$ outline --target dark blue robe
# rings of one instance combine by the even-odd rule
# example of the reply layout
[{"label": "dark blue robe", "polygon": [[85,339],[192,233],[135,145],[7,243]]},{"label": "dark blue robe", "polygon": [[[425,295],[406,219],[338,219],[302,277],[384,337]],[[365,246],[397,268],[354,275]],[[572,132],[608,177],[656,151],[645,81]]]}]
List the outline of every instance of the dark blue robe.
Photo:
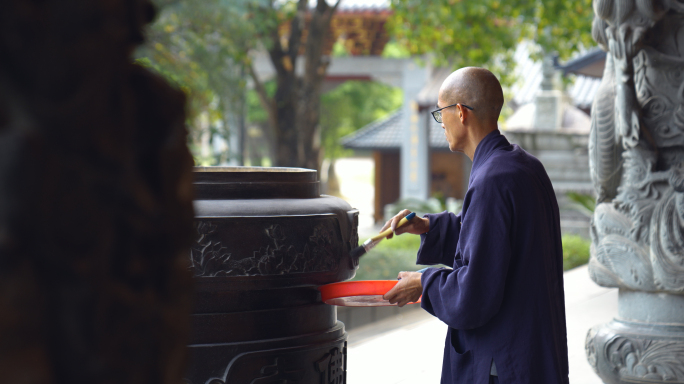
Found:
[{"label": "dark blue robe", "polygon": [[431,265],[438,264],[453,265],[453,270],[442,268],[427,268],[422,277],[423,292],[422,307],[448,325],[442,372],[442,383],[488,384],[492,358],[501,384],[543,384],[568,383],[568,364],[563,282],[562,249],[558,206],[551,183],[541,163],[517,145],[512,145],[496,130],[485,137],[476,148],[468,189],[460,215],[447,212],[429,215],[430,231],[422,236],[416,263]]}]

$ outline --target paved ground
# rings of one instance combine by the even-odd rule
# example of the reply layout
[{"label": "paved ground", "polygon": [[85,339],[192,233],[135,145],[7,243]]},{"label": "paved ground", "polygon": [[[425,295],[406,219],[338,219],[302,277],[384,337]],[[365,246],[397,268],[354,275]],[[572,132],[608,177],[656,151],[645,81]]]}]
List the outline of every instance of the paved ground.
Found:
[{"label": "paved ground", "polygon": [[[348,384],[378,383],[388,384],[411,383],[439,383],[444,339],[447,327],[440,321],[423,311],[411,311],[353,330],[349,332],[348,366]],[[566,310],[571,384],[602,384],[601,380],[595,375],[586,360],[584,352],[584,342],[587,331],[592,326],[610,321],[617,314],[617,290],[599,287],[588,278],[587,267],[583,266],[565,273]]]}]

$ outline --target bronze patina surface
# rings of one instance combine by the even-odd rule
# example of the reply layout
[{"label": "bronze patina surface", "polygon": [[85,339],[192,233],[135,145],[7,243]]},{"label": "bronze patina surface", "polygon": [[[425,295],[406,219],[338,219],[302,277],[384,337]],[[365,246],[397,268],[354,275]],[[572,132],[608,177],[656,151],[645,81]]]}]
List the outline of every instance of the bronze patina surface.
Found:
[{"label": "bronze patina surface", "polygon": [[335,307],[322,303],[316,286],[352,278],[357,266],[347,253],[358,244],[358,212],[341,199],[319,194],[316,171],[293,168],[197,167],[195,171],[195,242],[190,255],[190,267],[195,279],[196,294],[190,350],[192,357],[186,380],[191,383],[269,383],[273,382],[314,383],[344,383],[346,368],[346,334],[342,323],[337,322]]}]

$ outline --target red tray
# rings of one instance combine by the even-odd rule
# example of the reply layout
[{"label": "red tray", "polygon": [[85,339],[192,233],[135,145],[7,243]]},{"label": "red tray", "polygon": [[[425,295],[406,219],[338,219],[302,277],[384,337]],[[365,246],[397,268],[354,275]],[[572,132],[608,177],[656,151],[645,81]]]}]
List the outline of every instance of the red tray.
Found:
[{"label": "red tray", "polygon": [[[321,294],[322,301],[331,305],[357,307],[386,306],[391,306],[397,304],[391,304],[381,297],[390,290],[397,284],[398,280],[369,280],[367,281],[354,281],[329,284],[318,287]],[[416,302],[420,303],[420,299]]]}]

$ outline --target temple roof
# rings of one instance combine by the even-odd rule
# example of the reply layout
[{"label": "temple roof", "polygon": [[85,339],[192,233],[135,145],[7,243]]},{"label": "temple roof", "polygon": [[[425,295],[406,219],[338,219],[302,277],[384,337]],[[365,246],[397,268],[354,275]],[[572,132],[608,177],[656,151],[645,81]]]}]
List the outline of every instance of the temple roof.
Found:
[{"label": "temple roof", "polygon": [[[560,132],[583,134],[588,134],[590,130],[591,120],[589,116],[583,111],[571,105],[565,105],[562,114]],[[506,132],[522,132],[534,130],[534,121],[536,109],[536,104],[533,102],[521,106],[513,115],[508,118],[504,124]]]},{"label": "temple roof", "polygon": [[[344,147],[357,150],[400,150],[403,136],[402,131],[402,119],[403,113],[401,109],[392,113],[386,117],[376,121],[353,133],[342,138],[341,143]],[[443,130],[439,124],[431,120],[429,125],[430,129],[429,135],[430,147],[433,149],[448,150],[448,144],[444,136]]]},{"label": "temple roof", "polygon": [[416,101],[421,109],[435,109],[437,104],[439,91],[443,82],[453,71],[451,68],[446,68],[443,67],[439,68],[433,68],[430,78],[427,84],[423,87],[417,96]]},{"label": "temple roof", "polygon": [[[512,95],[512,99],[506,101],[515,110],[521,106],[532,102],[540,88],[543,75],[541,62],[532,60],[528,49],[523,42],[516,50],[514,57],[516,64],[515,72],[518,82],[511,86],[507,93]],[[571,98],[575,107],[588,111],[602,79],[578,74],[573,84],[568,87],[566,91]],[[422,109],[429,109],[436,105],[438,93],[442,83],[452,71],[450,68],[434,68],[429,81],[417,96],[416,101]],[[566,66],[571,64],[570,68],[576,68],[571,60]],[[579,55],[578,60],[585,63],[589,62],[579,60],[585,55]],[[594,53],[594,59],[600,55]],[[559,68],[565,70],[565,65]]]},{"label": "temple roof", "polygon": [[600,47],[595,47],[561,65],[556,66],[558,69],[562,70],[564,74],[572,73],[600,79],[602,77],[605,65],[606,53]]},{"label": "temple roof", "polygon": [[[520,80],[510,88],[514,110],[521,106],[533,102],[536,95],[540,88],[543,75],[541,61],[534,61],[530,56],[530,52],[525,43],[521,43],[516,50],[514,57],[516,64],[515,74]],[[575,79],[574,83],[566,89],[567,94],[571,97],[573,106],[585,110],[590,110],[592,102],[600,84],[601,79],[578,74]],[[579,58],[585,54],[580,54]]]},{"label": "temple roof", "polygon": [[[331,21],[331,31],[325,43],[324,50],[324,55],[330,55],[335,41],[342,43],[351,56],[369,55],[378,56],[382,54],[385,46],[390,37],[385,28],[385,24],[392,11],[388,0],[342,0]],[[279,34],[283,37],[289,35],[290,23],[285,23],[279,26]],[[308,33],[308,28],[305,28],[302,34],[302,43],[299,54],[303,54]],[[317,1],[312,0],[309,7],[315,7]]]}]

